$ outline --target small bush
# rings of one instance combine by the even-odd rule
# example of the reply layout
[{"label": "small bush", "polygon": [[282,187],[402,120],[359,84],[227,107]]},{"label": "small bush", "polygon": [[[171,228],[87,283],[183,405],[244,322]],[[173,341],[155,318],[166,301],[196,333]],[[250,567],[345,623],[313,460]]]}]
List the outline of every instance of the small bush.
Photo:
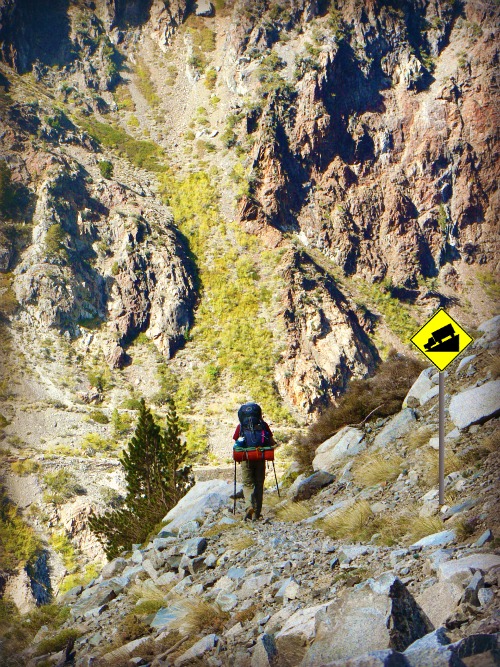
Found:
[{"label": "small bush", "polygon": [[305,469],[310,469],[317,447],[343,427],[347,425],[359,423],[373,410],[378,408],[375,414],[378,417],[391,415],[399,411],[406,394],[419,374],[425,366],[422,362],[411,357],[401,355],[394,353],[390,354],[387,360],[381,364],[373,377],[362,380],[351,380],[348,390],[339,401],[338,405],[327,410],[321,415],[317,422],[310,427],[305,435],[300,436],[293,442],[293,451],[295,460]]},{"label": "small bush", "polygon": [[84,489],[77,483],[74,475],[67,470],[63,469],[54,472],[45,474],[42,481],[47,485],[49,491],[53,493],[52,502],[62,502],[72,497],[77,494],[85,493]]},{"label": "small bush", "polygon": [[84,452],[88,455],[92,455],[98,452],[105,452],[113,450],[115,447],[115,443],[111,440],[103,437],[96,433],[89,433],[83,437],[81,445]]},{"label": "small bush", "polygon": [[101,174],[103,178],[107,179],[111,179],[113,176],[113,172],[114,170],[113,165],[110,161],[106,160],[101,160],[103,161],[99,161],[98,166]]},{"label": "small bush", "polygon": [[16,507],[7,497],[2,489],[0,489],[0,562],[4,571],[10,572],[14,571],[20,566],[25,564],[35,557],[41,546],[39,539],[36,535],[31,527],[25,523]]},{"label": "small bush", "polygon": [[129,397],[131,398],[126,399],[122,402],[121,406],[123,409],[134,410],[139,410],[141,406],[141,401],[138,399],[133,397]]},{"label": "small bush", "polygon": [[89,416],[91,420],[97,423],[104,424],[108,424],[110,420],[109,419],[107,415],[101,410],[94,410],[90,412]]},{"label": "small bush", "polygon": [[11,468],[14,473],[21,476],[25,476],[40,471],[41,467],[39,463],[30,459],[18,461],[11,463]]},{"label": "small bush", "polygon": [[71,640],[75,640],[82,634],[77,630],[73,628],[66,628],[54,636],[41,641],[36,648],[35,655],[40,656],[49,653],[54,653],[65,649],[68,644]]},{"label": "small bush", "polygon": [[120,271],[120,267],[118,261],[114,261],[112,266],[111,268],[111,272],[112,276],[117,276]]},{"label": "small bush", "polygon": [[217,71],[212,67],[206,71],[205,80],[205,87],[209,90],[213,90],[215,86],[217,79]]},{"label": "small bush", "polygon": [[58,222],[49,227],[46,233],[45,240],[45,248],[48,255],[53,256],[61,255],[65,249],[63,243],[66,237],[66,233]]}]

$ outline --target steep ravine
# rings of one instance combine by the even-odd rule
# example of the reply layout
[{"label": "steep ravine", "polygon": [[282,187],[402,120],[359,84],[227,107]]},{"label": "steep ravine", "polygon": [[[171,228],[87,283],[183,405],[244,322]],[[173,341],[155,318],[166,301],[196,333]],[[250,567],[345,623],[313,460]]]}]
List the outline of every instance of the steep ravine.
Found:
[{"label": "steep ravine", "polygon": [[351,379],[371,374],[391,347],[412,355],[407,338],[441,305],[471,332],[498,312],[497,159],[497,36],[499,11],[494,3],[472,0],[461,2],[252,1],[198,3],[171,2],[138,0],[95,2],[4,0],[0,2],[0,293],[1,328],[0,427],[3,486],[39,535],[50,559],[51,577],[35,575],[54,593],[75,583],[87,584],[104,555],[85,524],[90,509],[119,502],[124,490],[118,457],[133,428],[138,398],[143,395],[162,419],[166,397],[175,396],[198,479],[231,476],[230,443],[238,404],[250,398],[260,401],[282,445],[277,462],[280,477],[291,464],[290,439],[347,390]]}]

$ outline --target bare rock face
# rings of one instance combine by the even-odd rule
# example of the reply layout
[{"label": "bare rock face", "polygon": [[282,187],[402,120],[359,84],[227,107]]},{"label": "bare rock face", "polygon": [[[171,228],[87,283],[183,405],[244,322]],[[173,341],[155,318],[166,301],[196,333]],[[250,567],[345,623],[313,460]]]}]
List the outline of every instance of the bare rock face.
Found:
[{"label": "bare rock face", "polygon": [[80,324],[106,321],[109,334],[115,342],[108,351],[108,362],[113,367],[121,367],[126,363],[125,346],[141,331],[146,331],[161,351],[169,357],[178,346],[190,324],[195,295],[190,263],[172,223],[172,217],[168,210],[156,202],[153,209],[140,199],[131,201],[124,187],[116,183],[109,186],[101,182],[89,189],[85,169],[76,162],[60,157],[51,160],[39,189],[34,218],[32,242],[15,271],[16,277],[14,285],[17,298],[23,309],[20,316],[30,326],[45,328],[52,327],[78,335]]},{"label": "bare rock face", "polygon": [[401,581],[388,572],[375,580],[367,580],[364,585],[345,593],[340,610],[336,605],[317,615],[317,627],[316,638],[307,652],[301,666],[308,667],[358,655],[364,652],[391,649],[403,651],[412,643],[434,629],[432,625]]},{"label": "bare rock face", "polygon": [[303,252],[290,252],[283,258],[283,273],[288,287],[285,294],[283,317],[286,329],[286,348],[276,372],[276,378],[281,391],[287,394],[293,404],[306,412],[331,401],[342,392],[351,376],[364,376],[374,367],[377,356],[352,309],[333,281],[310,256]]},{"label": "bare rock face", "polygon": [[[489,83],[492,72],[498,16],[491,10],[466,1],[462,18],[458,19],[452,6],[412,6],[412,10],[394,10],[379,1],[365,6],[348,0],[340,6],[344,31],[341,37],[324,41],[318,57],[319,70],[304,74],[285,103],[272,96],[263,116],[273,122],[263,123],[254,146],[253,167],[258,177],[251,197],[242,201],[238,215],[247,228],[270,237],[269,227],[278,232],[298,228],[311,244],[326,254],[347,273],[378,281],[389,275],[394,285],[416,288],[418,275],[435,276],[448,262],[461,259],[468,263],[493,261],[498,252],[498,240],[494,241],[495,182],[499,170],[490,150],[495,134],[494,91]],[[429,30],[421,33],[418,21],[428,22]],[[473,40],[466,25],[477,25]],[[416,55],[410,45],[420,42],[420,53]],[[251,45],[240,42],[240,51]]]}]

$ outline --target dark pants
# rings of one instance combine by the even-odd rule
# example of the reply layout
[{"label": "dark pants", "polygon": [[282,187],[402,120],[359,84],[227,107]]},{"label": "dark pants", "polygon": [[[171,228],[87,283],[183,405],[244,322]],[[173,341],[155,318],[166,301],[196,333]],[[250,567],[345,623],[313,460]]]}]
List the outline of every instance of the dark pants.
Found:
[{"label": "dark pants", "polygon": [[256,461],[242,461],[241,465],[243,489],[246,505],[246,509],[253,508],[256,516],[260,516],[262,508],[265,473],[265,467],[266,463],[263,459]]}]

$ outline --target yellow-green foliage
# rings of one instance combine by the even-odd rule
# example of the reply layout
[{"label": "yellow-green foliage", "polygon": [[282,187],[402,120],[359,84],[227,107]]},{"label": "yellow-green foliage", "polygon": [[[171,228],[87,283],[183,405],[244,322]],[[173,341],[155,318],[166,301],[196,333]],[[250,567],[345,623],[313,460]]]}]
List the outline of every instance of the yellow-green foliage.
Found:
[{"label": "yellow-green foliage", "polygon": [[96,452],[101,452],[112,451],[116,445],[114,441],[110,439],[104,438],[96,433],[88,433],[83,437],[81,445],[83,450],[88,454],[92,454]]},{"label": "yellow-green foliage", "polygon": [[275,419],[283,418],[284,414],[278,395],[273,385],[274,369],[277,358],[270,325],[262,315],[262,307],[270,303],[271,292],[259,282],[258,252],[254,256],[246,250],[252,249],[252,241],[240,232],[236,239],[225,225],[218,211],[218,196],[208,177],[204,172],[192,173],[180,182],[167,174],[162,180],[164,193],[173,209],[176,222],[189,240],[191,250],[197,258],[199,272],[204,294],[196,315],[196,323],[191,334],[192,341],[201,347],[206,364],[229,371],[232,386],[247,391],[264,405],[267,412]]},{"label": "yellow-green foliage", "polygon": [[482,287],[487,296],[492,302],[494,304],[498,304],[500,297],[500,286],[499,277],[492,272],[487,270],[481,270],[477,272],[477,276]]},{"label": "yellow-green foliage", "polygon": [[66,238],[66,234],[59,223],[52,224],[47,231],[45,237],[45,248],[47,253],[51,256],[60,255],[64,250],[63,242]]},{"label": "yellow-green foliage", "polygon": [[135,104],[129,90],[127,86],[123,84],[117,86],[113,92],[113,97],[116,104],[119,110],[135,111]]},{"label": "yellow-green foliage", "polygon": [[70,540],[64,531],[53,532],[50,538],[50,542],[54,549],[56,551],[60,554],[64,564],[68,571],[74,570],[77,566],[76,553],[74,548]]},{"label": "yellow-green foliage", "polygon": [[[421,478],[424,483],[430,487],[438,485],[439,481],[439,452],[429,447],[419,459],[419,463],[423,466],[423,474]],[[447,475],[462,468],[465,464],[461,460],[451,449],[445,448],[445,475]]]},{"label": "yellow-green foliage", "polygon": [[356,287],[360,293],[364,296],[369,305],[374,305],[381,313],[388,327],[399,337],[402,342],[408,343],[411,336],[414,334],[418,327],[417,323],[412,315],[411,308],[409,305],[392,296],[390,285],[371,284],[360,281],[356,281]]},{"label": "yellow-green foliage", "polygon": [[66,628],[52,637],[42,640],[36,647],[35,655],[44,655],[48,653],[54,653],[62,650],[67,646],[69,641],[77,639],[81,634],[76,628]]},{"label": "yellow-green foliage", "polygon": [[384,482],[390,482],[397,478],[401,471],[403,459],[396,455],[388,459],[381,458],[380,453],[372,453],[363,458],[362,463],[353,470],[354,481],[361,486],[372,486]]},{"label": "yellow-green foliage", "polygon": [[13,571],[28,562],[35,556],[41,545],[39,540],[32,528],[25,523],[14,504],[9,501],[3,490],[0,489],[0,561],[2,569],[6,571]]},{"label": "yellow-green foliage", "polygon": [[[0,273],[0,312],[1,312],[8,316],[13,315],[17,309],[19,305],[12,286],[13,282],[13,278],[12,274],[4,274]],[[2,335],[2,345],[6,344],[4,337]]]},{"label": "yellow-green foliage", "polygon": [[40,470],[40,464],[37,462],[30,459],[18,461],[12,463],[11,466],[12,472],[18,475],[23,476],[35,473]]},{"label": "yellow-green foliage", "polygon": [[100,568],[99,564],[91,563],[86,566],[84,572],[76,572],[65,577],[59,587],[59,594],[63,594],[73,588],[79,585],[85,586],[86,585],[98,576]]},{"label": "yellow-green foliage", "polygon": [[48,630],[54,632],[68,619],[70,612],[68,607],[55,604],[43,605],[26,614],[21,616],[13,603],[0,599],[0,635],[1,653],[4,667],[18,667],[25,662],[20,662],[19,653],[31,643],[38,630],[43,626],[47,626]]},{"label": "yellow-green foliage", "polygon": [[217,78],[217,72],[214,67],[210,67],[206,72],[205,79],[205,85],[209,90],[213,90],[215,86]]},{"label": "yellow-green foliage", "polygon": [[48,473],[44,475],[43,480],[49,490],[53,495],[53,499],[49,500],[44,499],[45,502],[50,502],[59,503],[73,496],[80,488],[76,482],[74,475],[70,471],[63,469],[57,471]]},{"label": "yellow-green foliage", "polygon": [[151,71],[143,59],[138,58],[135,70],[137,77],[137,85],[141,93],[149,104],[154,107],[159,106],[160,100],[157,94],[151,79]]},{"label": "yellow-green foliage", "polygon": [[109,423],[109,419],[107,415],[101,410],[94,410],[90,412],[89,417],[92,421],[102,424],[107,424]]},{"label": "yellow-green foliage", "polygon": [[132,137],[123,129],[117,125],[100,122],[94,119],[85,118],[87,119],[79,119],[79,124],[92,136],[103,145],[114,150],[126,157],[131,162],[138,167],[154,171],[160,171],[161,167],[159,161],[162,156],[161,150],[158,145],[151,141],[137,140]]}]

